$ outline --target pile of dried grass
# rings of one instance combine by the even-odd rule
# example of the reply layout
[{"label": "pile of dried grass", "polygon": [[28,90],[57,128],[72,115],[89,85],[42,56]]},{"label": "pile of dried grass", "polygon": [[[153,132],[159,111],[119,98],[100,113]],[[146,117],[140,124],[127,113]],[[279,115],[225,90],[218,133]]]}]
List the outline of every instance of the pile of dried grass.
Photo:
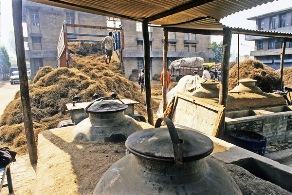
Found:
[{"label": "pile of dried grass", "polygon": [[[70,117],[64,113],[65,109],[65,104],[71,102],[71,98],[75,95],[79,95],[82,101],[91,101],[95,92],[101,96],[107,96],[113,93],[117,93],[120,98],[129,98],[141,102],[136,107],[136,111],[146,117],[145,99],[136,85],[125,78],[119,68],[118,63],[114,62],[106,65],[101,56],[93,55],[84,57],[77,55],[73,55],[71,59],[71,67],[54,69],[50,67],[45,67],[41,69],[35,77],[32,85],[30,85],[30,95],[33,123],[34,121],[34,129],[36,137],[39,132],[56,127],[59,122]],[[14,100],[7,106],[0,120],[0,140],[10,147],[18,152],[25,152],[26,145],[23,123],[23,117],[20,97],[18,92]],[[158,107],[158,102],[153,101],[153,107]]]},{"label": "pile of dried grass", "polygon": [[[288,68],[284,68],[283,71],[283,78],[284,86],[288,86],[292,87],[292,67],[286,67]],[[280,70],[277,70],[277,72],[280,76]]]},{"label": "pile of dried grass", "polygon": [[74,54],[83,55],[81,56],[86,56],[90,54],[101,54],[102,52],[102,46],[101,46],[100,42],[69,42],[68,44],[68,48],[70,52],[70,53]]},{"label": "pile of dried grass", "polygon": [[[240,70],[239,69],[240,72],[239,79],[250,78],[257,80],[256,85],[261,88],[262,91],[267,92],[271,92],[274,90],[279,90],[281,85],[280,78],[278,74],[277,74],[275,70],[257,60],[249,60],[251,59],[243,61],[239,64]],[[228,86],[229,90],[233,89],[237,84],[238,80],[237,78],[238,72],[238,68],[236,63],[230,70],[229,80],[229,84]]]}]

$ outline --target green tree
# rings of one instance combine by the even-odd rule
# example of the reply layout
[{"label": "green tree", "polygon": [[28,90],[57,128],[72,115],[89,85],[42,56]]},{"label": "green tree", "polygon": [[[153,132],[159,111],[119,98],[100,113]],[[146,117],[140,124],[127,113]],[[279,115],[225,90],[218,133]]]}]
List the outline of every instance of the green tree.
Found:
[{"label": "green tree", "polygon": [[5,76],[4,77],[9,75],[9,72],[11,65],[9,58],[8,52],[7,51],[5,47],[1,46],[0,49],[0,64],[2,67],[3,72]]},{"label": "green tree", "polygon": [[222,43],[219,43],[219,44],[215,42],[212,42],[211,44],[211,48],[215,55],[213,60],[214,60],[215,63],[221,63],[222,61],[223,54],[223,50]]}]

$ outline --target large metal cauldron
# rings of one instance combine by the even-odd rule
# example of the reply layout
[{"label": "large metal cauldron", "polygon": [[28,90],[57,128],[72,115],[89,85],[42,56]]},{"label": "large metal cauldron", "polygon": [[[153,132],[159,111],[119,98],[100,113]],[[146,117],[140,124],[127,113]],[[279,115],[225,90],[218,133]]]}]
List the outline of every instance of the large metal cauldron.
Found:
[{"label": "large metal cauldron", "polygon": [[132,153],[124,157],[111,166],[104,174],[97,185],[94,191],[94,195],[106,194],[110,195],[119,194],[168,194],[233,194],[241,194],[240,190],[229,174],[211,158],[203,158],[210,154],[213,150],[213,142],[207,137],[194,131],[176,128],[169,119],[158,119],[156,123],[155,127],[159,127],[163,120],[166,122],[168,129],[164,128],[157,128],[136,132],[129,136],[126,142],[127,149]]},{"label": "large metal cauldron", "polygon": [[109,142],[122,142],[126,140],[128,136],[134,132],[142,129],[142,127],[132,118],[124,114],[124,110],[128,107],[126,104],[120,103],[110,100],[104,100],[98,101],[92,103],[85,108],[86,112],[89,113],[89,117],[83,120],[74,127],[73,133],[74,141],[81,142],[94,142],[98,143]]}]

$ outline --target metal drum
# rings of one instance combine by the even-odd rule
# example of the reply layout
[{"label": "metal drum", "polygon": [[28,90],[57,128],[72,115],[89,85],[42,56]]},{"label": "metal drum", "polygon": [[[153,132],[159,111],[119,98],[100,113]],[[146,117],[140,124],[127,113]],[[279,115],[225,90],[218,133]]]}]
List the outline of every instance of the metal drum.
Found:
[{"label": "metal drum", "polygon": [[136,132],[129,136],[125,144],[127,148],[131,153],[118,161],[109,168],[104,174],[97,185],[94,191],[94,195],[105,194],[111,195],[114,194],[168,194],[238,194],[242,193],[232,178],[216,161],[211,158],[207,157],[213,150],[213,143],[209,138],[195,131],[177,128],[176,129],[170,119],[158,119],[156,123],[155,127],[160,127],[162,120],[166,122],[168,128],[157,128]]},{"label": "metal drum", "polygon": [[112,142],[121,142],[125,141],[130,134],[134,132],[142,129],[142,127],[132,118],[124,114],[124,111],[128,106],[125,104],[110,100],[103,100],[99,101],[95,101],[85,108],[86,111],[89,115],[89,117],[83,120],[75,126],[73,131],[74,141],[81,142],[93,142],[97,143]]}]

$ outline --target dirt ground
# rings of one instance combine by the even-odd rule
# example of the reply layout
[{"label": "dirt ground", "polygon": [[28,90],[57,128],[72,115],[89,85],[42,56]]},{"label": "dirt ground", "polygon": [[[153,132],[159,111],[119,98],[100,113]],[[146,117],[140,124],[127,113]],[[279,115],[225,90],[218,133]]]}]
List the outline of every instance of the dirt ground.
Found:
[{"label": "dirt ground", "polygon": [[[116,161],[125,155],[125,149],[124,144],[79,144],[73,142],[71,132],[73,127],[66,127],[68,128],[56,129],[42,132],[39,136],[38,147],[38,163],[36,167],[31,167],[27,156],[18,156],[18,161],[12,165],[12,176],[15,189],[15,194],[41,194],[45,195],[58,194],[83,194],[87,195],[92,193],[97,183],[104,172]],[[290,194],[272,184],[255,177],[244,169],[231,165],[226,167],[240,187],[244,194]],[[161,100],[161,84],[157,81],[151,82],[152,92],[152,99]],[[3,194],[8,194],[7,189],[3,189]],[[144,124],[147,128],[151,128],[148,124]],[[250,182],[250,186],[244,185]]]},{"label": "dirt ground", "polygon": [[[22,156],[18,156],[19,161],[12,165],[12,173],[13,181],[15,183],[15,194],[81,194],[91,194],[104,171],[108,169],[113,163],[124,156],[125,149],[124,144],[78,144],[73,142],[71,132],[71,127],[56,129],[42,132],[39,136],[38,145],[38,163],[36,167],[29,165],[29,161],[27,155]],[[151,81],[152,99],[159,102],[161,99],[161,86],[159,81]],[[258,187],[255,185],[252,190],[248,189],[245,194],[267,194],[267,191],[259,191],[266,189],[262,187]],[[246,182],[250,181],[251,177],[244,177],[249,173],[243,172],[238,177],[243,187]],[[155,114],[158,107],[152,107],[154,116],[154,123],[157,118]],[[263,100],[257,101],[249,101],[249,103],[257,104]],[[232,105],[239,107],[246,104],[246,101],[240,105]],[[136,111],[140,112],[139,108],[146,106],[143,103]],[[142,99],[145,100],[145,91],[142,94]],[[273,194],[282,194],[280,190]],[[171,87],[174,87],[176,83],[172,83]],[[3,190],[3,194],[7,194],[7,191]],[[136,88],[139,96],[139,87]],[[241,99],[236,97],[228,97],[236,99]],[[108,76],[109,72],[107,70],[106,75]],[[49,78],[47,82],[51,81]],[[110,86],[115,88],[117,86]],[[137,83],[134,84],[138,87]],[[253,99],[254,97],[249,98]]]},{"label": "dirt ground", "polygon": [[[39,136],[38,149],[38,163],[36,167],[36,176],[32,174],[34,168],[26,164],[25,168],[30,167],[30,170],[23,170],[22,174],[12,175],[14,183],[17,179],[15,194],[25,194],[46,195],[59,194],[74,195],[78,194],[83,195],[92,194],[96,185],[103,174],[113,163],[122,158],[125,154],[125,148],[124,143],[116,144],[109,143],[107,144],[84,144],[73,142],[72,133],[72,126],[59,129],[54,129],[42,132]],[[233,178],[241,190],[244,195],[257,194],[263,195],[268,194],[283,195],[281,194],[292,194],[276,185],[256,177],[246,170],[238,166],[230,164],[225,164],[218,161]],[[140,123],[144,129],[153,128],[148,123]],[[20,179],[28,181],[23,185],[19,185]]]}]

